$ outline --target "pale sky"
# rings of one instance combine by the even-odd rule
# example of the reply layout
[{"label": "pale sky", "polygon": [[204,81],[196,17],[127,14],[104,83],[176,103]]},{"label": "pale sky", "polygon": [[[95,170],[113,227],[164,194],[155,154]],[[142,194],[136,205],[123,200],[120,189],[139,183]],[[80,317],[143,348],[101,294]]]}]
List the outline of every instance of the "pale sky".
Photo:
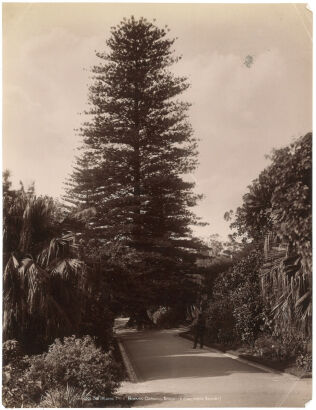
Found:
[{"label": "pale sky", "polygon": [[[11,170],[14,184],[21,180],[27,184],[34,180],[37,194],[47,194],[58,198],[63,192],[63,182],[71,170],[76,148],[81,142],[74,129],[79,128],[84,119],[80,113],[86,108],[90,66],[98,62],[94,50],[103,51],[110,27],[119,23],[124,17],[143,16],[160,26],[169,25],[171,37],[179,37],[173,48],[184,57],[174,69],[176,73],[190,77],[191,87],[181,98],[191,102],[190,119],[196,135],[199,139],[200,165],[192,177],[197,182],[196,191],[206,195],[195,211],[210,226],[194,229],[196,234],[204,237],[217,233],[224,237],[229,233],[229,224],[222,219],[225,212],[240,205],[247,186],[268,163],[265,157],[272,149],[286,145],[295,138],[312,130],[312,14],[301,4],[244,5],[212,4],[92,4],[85,3],[24,4],[3,4],[3,167]],[[244,63],[248,55],[253,58],[248,68]]]}]

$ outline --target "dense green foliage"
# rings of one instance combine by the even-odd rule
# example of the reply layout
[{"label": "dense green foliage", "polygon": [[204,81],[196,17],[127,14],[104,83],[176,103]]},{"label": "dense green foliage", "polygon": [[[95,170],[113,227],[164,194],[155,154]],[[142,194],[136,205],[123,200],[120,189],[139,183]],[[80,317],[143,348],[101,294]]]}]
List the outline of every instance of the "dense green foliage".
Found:
[{"label": "dense green foliage", "polygon": [[[231,227],[236,229],[234,238],[240,237],[244,244],[244,251],[234,255],[230,267],[225,265],[223,257],[218,258],[205,282],[209,299],[208,314],[208,334],[209,340],[226,344],[249,344],[255,353],[270,359],[281,360],[297,358],[297,364],[308,369],[311,364],[310,340],[311,334],[312,292],[311,197],[312,183],[311,179],[312,165],[312,134],[307,134],[285,148],[274,150],[270,158],[271,163],[249,187],[248,192],[244,195],[242,206],[238,208]],[[227,220],[232,217],[232,212],[228,212],[224,215]]]},{"label": "dense green foliage", "polygon": [[271,159],[271,165],[265,169],[253,183],[244,197],[243,206],[237,210],[236,221],[232,225],[237,228],[239,233],[248,235],[252,239],[264,241],[265,263],[262,267],[263,283],[263,292],[266,298],[266,302],[275,314],[275,326],[289,329],[293,326],[309,335],[311,331],[312,249],[312,134],[307,134],[285,148],[274,150]]},{"label": "dense green foliage", "polygon": [[49,348],[48,352],[41,355],[33,356],[30,360],[30,367],[25,376],[35,383],[40,382],[41,388],[44,391],[50,388],[69,385],[85,390],[91,394],[91,397],[107,396],[111,395],[118,386],[119,372],[119,368],[112,359],[109,353],[104,353],[101,349],[96,347],[95,344],[90,336],[86,336],[80,339],[73,336],[64,338],[63,342],[57,339]]},{"label": "dense green foliage", "polygon": [[26,192],[23,187],[17,191],[8,189],[4,190],[4,224],[3,222],[5,248],[4,252],[3,309],[4,313],[3,328],[4,340],[17,339],[27,351],[39,351],[55,338],[74,333],[78,335],[91,334],[99,337],[99,341],[105,346],[109,342],[113,319],[109,309],[109,292],[104,291],[105,285],[90,265],[86,262],[76,235],[68,231],[70,216],[64,216],[62,209],[49,197],[36,197],[33,190]]},{"label": "dense green foliage", "polygon": [[311,257],[311,233],[312,165],[312,135],[310,132],[285,148],[274,150],[270,158],[272,164],[267,167],[251,185],[248,193],[244,195],[242,207],[238,208],[236,214],[236,221],[232,224],[232,228],[237,228],[239,234],[245,234],[251,239],[260,239],[272,231],[276,233],[281,241],[288,243],[307,258]]},{"label": "dense green foliage", "polygon": [[[96,342],[107,350],[112,339],[113,314],[110,310],[110,297],[106,281],[85,256],[77,234],[68,231],[69,227],[83,226],[82,215],[66,215],[61,207],[49,197],[35,197],[34,187],[25,192],[23,185],[19,191],[11,190],[7,173],[4,177],[4,236],[5,240],[4,263],[3,334],[5,342],[3,346],[4,370],[3,402],[9,407],[36,407],[44,393],[41,407],[57,402],[68,407],[76,403],[81,405],[86,404],[87,393],[96,395],[102,392],[112,393],[121,378],[120,372],[109,353],[104,353],[94,346],[92,339],[86,336],[82,339],[65,338],[63,343],[57,341],[47,353],[37,356],[23,357],[24,353],[37,353],[46,349],[48,344],[56,337],[63,337],[74,333],[79,336],[88,334],[96,336]],[[80,377],[81,381],[70,377]]]},{"label": "dense green foliage", "polygon": [[2,389],[2,402],[4,406],[8,408],[21,407],[33,407],[34,403],[30,396],[30,392],[32,395],[32,385],[27,384],[24,375],[24,374],[28,367],[27,357],[23,357],[21,345],[15,340],[8,340],[3,343],[2,350],[3,356]]},{"label": "dense green foliage", "polygon": [[231,343],[237,340],[247,343],[253,343],[260,328],[261,321],[262,301],[260,296],[259,281],[260,256],[257,251],[252,251],[248,256],[243,258],[227,271],[222,272],[215,280],[213,285],[212,296],[209,302],[207,310],[207,326],[209,339],[216,342],[227,343]]},{"label": "dense green foliage", "polygon": [[102,349],[97,347],[90,336],[79,338],[73,336],[64,338],[63,342],[57,339],[49,348],[47,353],[22,357],[16,341],[8,341],[4,344],[3,349],[6,360],[3,374],[8,377],[4,384],[3,393],[3,401],[6,406],[15,407],[49,407],[49,404],[60,403],[67,407],[71,407],[71,404],[80,404],[85,407],[90,403],[103,397],[110,397],[115,391],[122,377],[122,369],[114,360],[111,353],[105,353]]}]

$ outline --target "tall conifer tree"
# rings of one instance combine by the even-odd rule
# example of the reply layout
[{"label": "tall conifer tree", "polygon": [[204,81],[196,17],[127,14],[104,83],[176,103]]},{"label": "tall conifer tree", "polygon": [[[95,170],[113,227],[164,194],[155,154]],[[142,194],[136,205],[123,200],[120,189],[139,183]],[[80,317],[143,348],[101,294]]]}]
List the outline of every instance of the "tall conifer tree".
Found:
[{"label": "tall conifer tree", "polygon": [[81,129],[83,140],[83,154],[79,159],[68,184],[67,200],[82,207],[94,206],[97,212],[94,218],[94,230],[109,243],[118,242],[142,255],[142,269],[147,272],[147,281],[166,291],[161,298],[166,299],[171,283],[179,285],[179,276],[183,279],[185,273],[193,273],[196,249],[200,246],[192,236],[190,225],[199,223],[198,219],[190,209],[200,197],[193,193],[194,183],[185,181],[183,176],[196,168],[197,144],[187,117],[189,104],[177,100],[177,96],[187,89],[189,85],[186,78],[176,76],[168,69],[181,58],[175,56],[172,47],[175,40],[167,38],[167,29],[161,29],[145,19],[132,17],[111,28],[111,35],[106,43],[108,51],[97,54],[101,61],[98,66],[93,67],[94,79],[90,89],[89,100],[91,107],[89,114],[90,121],[84,123]]}]

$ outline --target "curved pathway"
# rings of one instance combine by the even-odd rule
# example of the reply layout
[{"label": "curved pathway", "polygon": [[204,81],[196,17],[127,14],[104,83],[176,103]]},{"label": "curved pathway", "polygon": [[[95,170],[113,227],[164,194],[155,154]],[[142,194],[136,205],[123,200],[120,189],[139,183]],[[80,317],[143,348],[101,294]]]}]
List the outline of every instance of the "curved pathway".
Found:
[{"label": "curved pathway", "polygon": [[144,407],[302,407],[311,399],[312,379],[299,379],[294,376],[260,368],[255,365],[248,364],[210,348],[198,349],[192,349],[192,342],[178,336],[179,329],[158,331],[146,331],[124,330],[118,331],[119,337],[136,377],[137,383],[124,382],[118,393],[126,395],[129,405]]}]

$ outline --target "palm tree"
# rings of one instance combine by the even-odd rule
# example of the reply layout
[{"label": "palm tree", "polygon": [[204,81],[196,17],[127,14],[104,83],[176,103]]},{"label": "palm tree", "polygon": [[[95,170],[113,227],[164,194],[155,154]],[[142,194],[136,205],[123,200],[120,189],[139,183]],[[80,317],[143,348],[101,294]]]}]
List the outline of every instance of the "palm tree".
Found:
[{"label": "palm tree", "polygon": [[249,191],[244,197],[244,203],[237,211],[237,220],[231,225],[238,229],[239,234],[246,234],[264,248],[265,254],[265,260],[262,270],[262,289],[264,297],[271,310],[271,316],[274,320],[276,327],[285,334],[290,331],[302,334],[306,338],[310,338],[312,322],[312,206],[312,134],[308,133],[287,146],[272,152],[270,164],[249,187]]},{"label": "palm tree", "polygon": [[287,244],[281,243],[278,239],[276,234],[268,233],[265,239],[265,260],[261,270],[261,279],[263,295],[271,309],[272,316],[279,328],[289,331],[294,328],[305,336],[310,337],[312,329],[312,279],[311,262],[307,258],[300,254]]},{"label": "palm tree", "polygon": [[33,192],[25,192],[23,185],[19,191],[9,191],[4,194],[4,221],[3,228],[4,250],[3,309],[3,332],[4,340],[15,338],[23,343],[26,348],[34,347],[35,349],[59,336],[77,332],[84,303],[84,297],[87,280],[87,267],[79,258],[79,253],[75,234],[63,232],[62,216],[52,199],[47,197],[36,197]]}]

